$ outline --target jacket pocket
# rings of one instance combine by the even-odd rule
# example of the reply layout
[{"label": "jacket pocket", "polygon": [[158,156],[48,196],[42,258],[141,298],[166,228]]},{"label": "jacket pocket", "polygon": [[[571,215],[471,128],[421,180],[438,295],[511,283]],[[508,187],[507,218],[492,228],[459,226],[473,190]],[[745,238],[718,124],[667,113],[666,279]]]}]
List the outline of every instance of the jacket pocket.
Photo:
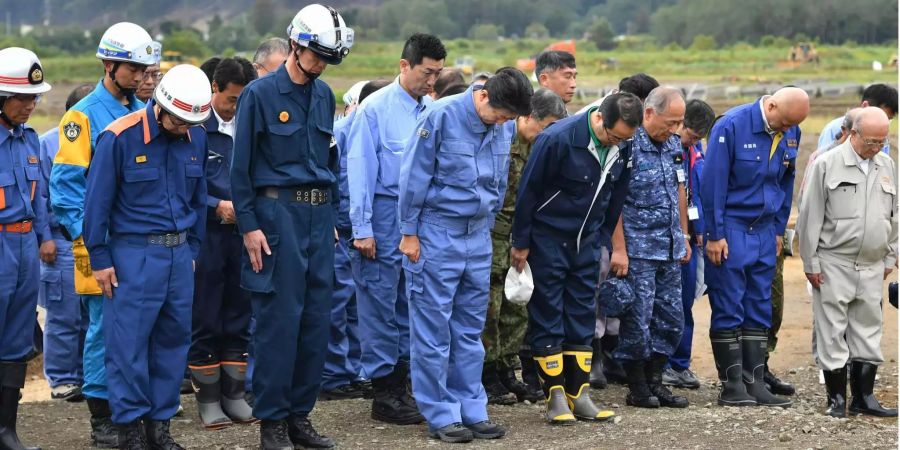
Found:
[{"label": "jacket pocket", "polygon": [[263,146],[267,159],[276,165],[281,164],[301,161],[304,156],[303,152],[308,147],[303,141],[306,136],[303,127],[300,123],[279,123],[277,124],[268,124],[268,133],[269,146]]},{"label": "jacket pocket", "polygon": [[61,275],[60,271],[57,269],[42,268],[40,276],[40,279],[45,296],[45,300],[48,302],[61,300],[62,296]]},{"label": "jacket pocket", "polygon": [[15,177],[12,171],[2,171],[0,174],[0,210],[5,209],[8,203],[7,200],[7,195],[16,195],[16,190],[12,187],[15,183]]},{"label": "jacket pocket", "polygon": [[477,179],[477,172],[475,160],[475,145],[463,142],[449,142],[445,141],[440,148],[437,154],[438,167],[436,172],[438,181],[445,185],[461,187],[473,187]]},{"label": "jacket pocket", "polygon": [[262,251],[262,269],[258,273],[254,272],[249,258],[249,254],[244,250],[242,267],[241,272],[241,287],[251,292],[265,294],[271,294],[275,292],[274,274],[278,257],[279,234],[270,234],[266,236],[271,255],[267,255]]},{"label": "jacket pocket", "polygon": [[830,180],[827,186],[827,194],[828,195],[826,216],[835,219],[846,219],[859,217],[858,207],[857,192],[860,189],[866,189],[860,184],[854,184],[837,180]]},{"label": "jacket pocket", "polygon": [[420,294],[424,292],[424,282],[422,272],[424,268],[425,261],[421,254],[418,261],[413,264],[408,257],[404,256],[402,262],[402,266],[406,273],[405,276],[407,297],[410,298],[413,292]]}]

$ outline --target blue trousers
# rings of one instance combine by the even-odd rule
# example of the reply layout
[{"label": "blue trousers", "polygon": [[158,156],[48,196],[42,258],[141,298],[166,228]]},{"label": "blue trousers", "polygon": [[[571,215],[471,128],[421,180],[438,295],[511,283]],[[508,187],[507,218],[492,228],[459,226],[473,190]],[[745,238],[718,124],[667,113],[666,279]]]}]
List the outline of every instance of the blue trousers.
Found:
[{"label": "blue trousers", "polygon": [[418,229],[421,251],[419,260],[414,264],[404,257],[403,261],[410,304],[411,364],[412,389],[420,411],[427,421],[430,429],[435,430],[456,422],[471,424],[487,420],[487,397],[481,382],[481,376],[485,352],[481,340],[488,307],[492,244],[486,220],[482,219],[481,224],[450,220],[433,220],[423,217]]},{"label": "blue trousers", "polygon": [[340,240],[335,249],[334,272],[334,286],[331,309],[330,336],[322,380],[322,390],[332,390],[351,383],[359,378],[361,366],[358,352],[355,358],[351,354],[354,345],[359,349],[359,342],[356,332],[358,321],[357,317],[355,288],[350,261],[349,244],[349,230],[342,230],[340,234]]},{"label": "blue trousers", "polygon": [[682,311],[681,286],[681,270],[679,261],[659,261],[634,258],[630,258],[627,279],[635,294],[635,304],[620,318],[619,343],[614,353],[615,359],[637,361],[648,360],[653,353],[672,355],[681,340],[684,320]]},{"label": "blue trousers", "polygon": [[81,303],[88,313],[88,326],[84,342],[83,361],[83,375],[84,379],[82,391],[86,397],[102,399],[108,399],[108,393],[106,363],[106,342],[103,329],[104,319],[104,300],[103,296],[81,295]]},{"label": "blue trousers", "polygon": [[402,287],[405,283],[401,271],[402,265],[399,247],[401,236],[399,230],[397,198],[376,195],[373,203],[372,226],[377,252],[375,260],[363,257],[354,249],[351,254],[356,286],[358,315],[366,319],[358,323],[362,353],[361,359],[363,377],[371,379],[389,375],[399,360],[409,360],[409,314],[408,299]]},{"label": "blue trousers", "polygon": [[334,214],[331,205],[313,205],[259,196],[254,201],[257,218],[273,255],[263,255],[263,267],[259,273],[253,272],[246,252],[242,263],[241,286],[251,292],[251,304],[256,323],[251,339],[255,363],[252,384],[255,399],[253,416],[265,420],[282,420],[290,415],[305,416],[312,410],[319,392],[328,339],[334,265]]},{"label": "blue trousers", "polygon": [[3,264],[0,264],[0,362],[22,362],[34,346],[35,315],[38,298],[38,288],[40,273],[37,240],[35,233],[14,233],[3,231],[0,234],[0,252]]},{"label": "blue trousers", "polygon": [[751,230],[726,226],[726,237],[730,257],[720,266],[714,266],[708,259],[705,263],[705,275],[711,306],[711,330],[716,331],[743,328],[760,328],[767,329],[771,327],[772,313],[771,289],[776,267],[776,247],[774,226],[769,225]]},{"label": "blue trousers", "polygon": [[697,270],[698,260],[703,257],[704,249],[693,243],[691,260],[686,264],[681,266],[682,306],[684,321],[682,337],[674,353],[669,359],[669,365],[679,371],[690,368],[690,364],[694,323],[692,312],[692,307],[695,301],[697,277]]},{"label": "blue trousers", "polygon": [[532,271],[535,287],[532,297],[528,304],[529,328],[526,338],[534,350],[559,347],[565,345],[590,345],[595,332],[596,308],[595,294],[599,279],[601,254],[599,234],[582,238],[580,251],[574,239],[566,239],[534,229],[528,261]]},{"label": "blue trousers", "polygon": [[57,248],[56,259],[52,265],[41,262],[40,272],[41,280],[39,287],[40,300],[46,311],[44,330],[44,374],[51,387],[67,384],[81,385],[83,381],[83,354],[85,337],[89,319],[87,311],[74,290],[74,262],[72,252],[72,243],[54,232],[54,240]]},{"label": "blue trousers", "polygon": [[191,250],[187,243],[171,248],[147,243],[147,236],[121,237],[112,236],[110,240],[110,250],[119,286],[113,290],[113,299],[105,298],[103,324],[106,337],[106,360],[109,400],[113,422],[121,424],[139,419],[168,420],[175,414],[180,403],[180,387],[186,368],[191,332],[191,307],[194,283]]}]

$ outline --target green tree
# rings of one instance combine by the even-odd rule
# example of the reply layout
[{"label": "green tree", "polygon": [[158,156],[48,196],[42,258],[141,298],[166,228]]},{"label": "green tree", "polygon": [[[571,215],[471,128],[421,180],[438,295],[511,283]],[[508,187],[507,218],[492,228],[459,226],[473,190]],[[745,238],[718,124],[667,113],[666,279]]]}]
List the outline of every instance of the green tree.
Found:
[{"label": "green tree", "polygon": [[614,40],[614,32],[608,20],[604,17],[597,17],[591,26],[588,30],[588,34],[590,39],[596,46],[600,50],[610,50],[615,48],[616,44]]},{"label": "green tree", "polygon": [[471,27],[468,34],[471,39],[485,41],[497,40],[502,35],[503,31],[499,26],[492,24],[479,24]]},{"label": "green tree", "polygon": [[533,39],[545,39],[549,37],[549,31],[546,26],[538,22],[533,22],[525,28],[525,37]]},{"label": "green tree", "polygon": [[715,38],[709,35],[698,34],[694,38],[692,43],[689,49],[693,51],[705,51],[712,50],[716,48],[716,43]]},{"label": "green tree", "polygon": [[163,48],[168,51],[170,50],[179,52],[186,56],[202,57],[210,54],[210,49],[203,43],[202,38],[195,30],[180,30],[167,35],[163,41]]},{"label": "green tree", "polygon": [[252,20],[253,28],[258,35],[264,35],[274,31],[275,21],[275,9],[272,0],[255,0],[252,11]]}]

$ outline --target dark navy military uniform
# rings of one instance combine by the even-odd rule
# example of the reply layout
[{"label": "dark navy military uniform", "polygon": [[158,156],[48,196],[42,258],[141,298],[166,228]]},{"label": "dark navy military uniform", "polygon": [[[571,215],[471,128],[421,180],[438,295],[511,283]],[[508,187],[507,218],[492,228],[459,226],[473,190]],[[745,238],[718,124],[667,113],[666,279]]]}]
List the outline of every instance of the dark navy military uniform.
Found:
[{"label": "dark navy military uniform", "polygon": [[292,82],[284,65],[275,72],[252,82],[244,89],[238,103],[231,177],[232,192],[240,233],[261,230],[265,235],[272,255],[262,254],[262,270],[255,274],[245,251],[241,274],[241,286],[251,292],[251,306],[257,324],[251,339],[255,361],[252,384],[255,397],[254,416],[266,420],[282,420],[291,415],[306,416],[313,407],[319,391],[328,340],[334,266],[334,202],[338,201],[336,177],[338,162],[330,147],[335,103],[331,88],[319,79],[300,86]]},{"label": "dark navy military uniform", "polygon": [[237,233],[235,224],[224,224],[216,214],[216,208],[220,201],[231,201],[231,190],[229,174],[233,143],[232,137],[219,131],[219,120],[213,112],[205,124],[207,135],[206,173],[207,193],[206,204],[207,208],[206,233],[195,272],[195,286],[193,302],[192,344],[188,362],[193,365],[212,364],[220,362],[244,362],[249,339],[250,301],[248,292],[240,288],[240,261],[244,250],[242,237]]},{"label": "dark navy military uniform", "polygon": [[187,137],[173,138],[162,133],[153,109],[155,104],[152,100],[145,109],[125,116],[110,124],[99,137],[87,180],[84,235],[93,270],[115,268],[118,286],[113,288],[113,299],[104,297],[103,329],[106,337],[106,361],[109,401],[115,423],[130,423],[140,418],[164,422],[174,416],[180,402],[179,392],[187,361],[190,339],[193,286],[193,264],[198,258],[206,220],[206,185],[203,172],[206,156],[206,133],[201,127],[191,128]]}]

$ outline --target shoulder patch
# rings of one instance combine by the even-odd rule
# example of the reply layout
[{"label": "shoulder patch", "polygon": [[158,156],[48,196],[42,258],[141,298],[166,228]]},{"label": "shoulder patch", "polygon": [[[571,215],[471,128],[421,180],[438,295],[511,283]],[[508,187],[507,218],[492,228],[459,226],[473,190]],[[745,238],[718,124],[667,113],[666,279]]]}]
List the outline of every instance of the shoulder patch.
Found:
[{"label": "shoulder patch", "polygon": [[80,136],[82,129],[81,125],[78,124],[74,121],[70,121],[63,126],[63,133],[66,138],[69,142],[73,142]]},{"label": "shoulder patch", "polygon": [[427,139],[430,135],[430,131],[426,129],[422,128],[420,128],[417,133],[420,138]]}]

